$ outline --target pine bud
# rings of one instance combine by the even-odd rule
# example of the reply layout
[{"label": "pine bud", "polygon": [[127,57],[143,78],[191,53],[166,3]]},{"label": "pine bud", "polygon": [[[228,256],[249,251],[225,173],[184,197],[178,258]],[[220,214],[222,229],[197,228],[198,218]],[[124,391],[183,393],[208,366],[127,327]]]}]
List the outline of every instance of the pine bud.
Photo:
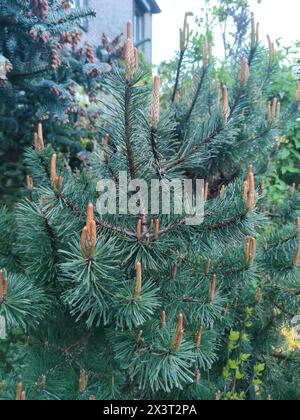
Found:
[{"label": "pine bud", "polygon": [[255,17],[254,13],[251,13],[251,49],[254,50],[257,44],[256,27],[255,21]]},{"label": "pine bud", "polygon": [[213,303],[214,302],[216,290],[217,276],[218,275],[214,274],[213,277],[211,285],[210,293],[209,298],[210,303]]},{"label": "pine bud", "polygon": [[206,202],[208,201],[209,191],[209,183],[207,182],[205,183],[204,192],[204,201]]},{"label": "pine bud", "polygon": [[260,184],[260,192],[262,196],[264,195],[265,191],[265,183],[263,179]]},{"label": "pine bud", "polygon": [[81,240],[81,244],[82,254],[84,258],[88,259],[92,259],[95,254],[95,250],[97,239],[97,227],[96,223],[94,219],[94,208],[92,203],[89,203],[87,207],[87,211],[86,224],[82,231]]},{"label": "pine bud", "polygon": [[181,312],[178,317],[176,333],[174,339],[173,346],[173,350],[174,352],[178,352],[180,349],[183,339],[184,330],[183,327],[183,315]]},{"label": "pine bud", "polygon": [[197,385],[200,383],[201,379],[201,374],[198,368],[197,370],[196,368],[195,379],[194,383]]},{"label": "pine bud", "polygon": [[267,107],[267,120],[269,124],[271,124],[273,120],[272,111],[272,103],[269,101],[268,100]]},{"label": "pine bud", "polygon": [[3,283],[3,299],[5,300],[7,298],[8,294],[9,283],[9,279],[7,278],[6,278]]},{"label": "pine bud", "polygon": [[133,40],[133,25],[132,21],[128,21],[127,24],[127,39],[129,39]]},{"label": "pine bud", "polygon": [[153,95],[151,113],[151,124],[153,129],[157,129],[160,117],[160,80],[159,76],[155,76],[154,78],[153,91]]},{"label": "pine bud", "polygon": [[88,377],[84,369],[81,369],[80,373],[79,386],[79,390],[80,394],[84,394],[86,392],[88,380]]},{"label": "pine bud", "polygon": [[45,148],[44,141],[43,132],[43,128],[42,123],[39,123],[38,126],[38,134],[37,132],[38,137],[37,142],[38,140],[38,146],[37,148],[39,153],[43,153]]},{"label": "pine bud", "polygon": [[245,255],[247,263],[249,262],[250,256],[250,243],[249,238],[247,238],[246,243],[246,248]]},{"label": "pine bud", "polygon": [[90,243],[90,254],[92,258],[95,254],[95,250],[97,239],[97,226],[95,221],[94,220],[90,223],[89,227]]},{"label": "pine bud", "polygon": [[208,66],[209,60],[209,46],[207,37],[205,36],[204,42],[202,48],[202,54],[203,66],[206,67]]},{"label": "pine bud", "polygon": [[296,228],[297,236],[300,236],[300,218],[299,216],[296,220]]},{"label": "pine bud", "polygon": [[225,85],[223,85],[222,90],[222,109],[225,122],[226,121],[227,121],[230,114],[229,103],[228,93],[227,86]]},{"label": "pine bud", "polygon": [[271,58],[272,62],[274,62],[276,58],[276,50],[275,45],[276,44],[272,43],[271,52]]},{"label": "pine bud", "polygon": [[300,102],[300,81],[297,81],[296,96],[296,101],[299,102]]},{"label": "pine bud", "polygon": [[155,240],[157,241],[159,238],[160,225],[160,221],[157,219],[155,222]]},{"label": "pine bud", "polygon": [[222,186],[220,190],[220,197],[223,197],[225,195],[225,191],[226,191],[225,185],[222,185]]},{"label": "pine bud", "polygon": [[247,179],[244,183],[243,198],[244,201],[247,202],[249,190],[249,183]]},{"label": "pine bud", "polygon": [[31,176],[27,175],[26,180],[27,186],[27,190],[30,192],[32,192],[34,187],[33,178]]},{"label": "pine bud", "polygon": [[260,40],[260,26],[259,21],[256,26],[256,43],[258,44]]},{"label": "pine bud", "polygon": [[253,170],[253,166],[251,165],[249,165],[248,174],[248,187],[249,189],[247,203],[247,210],[250,211],[252,210],[255,204],[256,197],[255,192],[255,182]]},{"label": "pine bud", "polygon": [[294,259],[294,266],[298,268],[300,267],[300,245],[299,245],[296,253]]},{"label": "pine bud", "polygon": [[4,285],[3,270],[0,270],[0,304],[3,303],[4,299]]},{"label": "pine bud", "polygon": [[269,124],[271,124],[275,122],[280,118],[281,108],[281,104],[278,100],[277,98],[274,98],[271,103],[270,100],[267,105],[267,120]]},{"label": "pine bud", "polygon": [[43,136],[43,127],[41,123],[39,123],[38,126],[38,138],[40,142],[44,143]]},{"label": "pine bud", "polygon": [[253,262],[255,258],[256,254],[256,239],[253,237],[248,237],[246,241],[246,261],[249,263]]},{"label": "pine bud", "polygon": [[202,325],[197,332],[195,338],[195,344],[197,348],[200,348],[202,341],[203,329]]},{"label": "pine bud", "polygon": [[57,179],[57,155],[55,154],[53,154],[51,160],[51,179],[52,185],[54,188],[55,183]]},{"label": "pine bud", "polygon": [[250,257],[253,262],[256,256],[256,238],[252,237],[251,236],[250,243]]},{"label": "pine bud", "polygon": [[106,134],[103,139],[103,155],[104,161],[106,165],[109,163],[109,136],[110,135]]},{"label": "pine bud", "polygon": [[183,315],[181,312],[178,316],[177,325],[177,332],[183,330],[183,326],[184,320]]},{"label": "pine bud", "polygon": [[142,286],[142,266],[141,262],[137,262],[136,267],[136,283],[134,296],[134,300],[136,301],[140,300],[141,296]]},{"label": "pine bud", "polygon": [[132,38],[128,38],[125,43],[125,51],[124,55],[125,61],[125,72],[127,81],[132,81],[136,72],[136,59],[134,49],[133,39]]},{"label": "pine bud", "polygon": [[51,177],[51,184],[54,191],[60,191],[62,188],[62,178],[61,176],[57,176],[57,155],[54,153],[51,158],[51,169],[50,173]]},{"label": "pine bud", "polygon": [[87,250],[88,236],[88,229],[86,225],[83,229],[81,236],[81,245],[82,253],[83,257],[87,258]]},{"label": "pine bud", "polygon": [[172,279],[175,280],[177,276],[178,270],[177,264],[175,264],[172,266],[171,275]]},{"label": "pine bud", "polygon": [[250,75],[250,70],[248,62],[248,59],[245,55],[242,60],[242,63],[240,71],[238,75],[238,80],[242,85],[246,85],[248,82]]},{"label": "pine bud", "polygon": [[92,203],[89,203],[87,206],[87,211],[86,226],[88,227],[90,224],[94,219],[94,207]]},{"label": "pine bud", "polygon": [[212,267],[212,261],[213,260],[209,259],[206,267],[206,275],[209,275]]},{"label": "pine bud", "polygon": [[276,120],[277,110],[278,100],[279,99],[275,98],[273,100],[271,109],[272,121]]},{"label": "pine bud", "polygon": [[38,126],[38,132],[34,133],[34,147],[37,152],[41,154],[42,153],[44,152],[45,146],[44,147],[43,130],[42,125],[41,122]]},{"label": "pine bud", "polygon": [[142,237],[142,221],[140,218],[137,223],[136,234],[137,240],[140,241]]},{"label": "pine bud", "polygon": [[180,50],[181,52],[185,52],[188,46],[189,39],[190,35],[190,28],[188,22],[188,17],[192,15],[193,14],[189,12],[185,14],[183,29],[180,29],[179,35],[180,37]]},{"label": "pine bud", "polygon": [[271,40],[270,36],[268,34],[267,39],[268,37],[269,54],[269,60],[271,66],[274,62],[276,58],[276,52],[275,45]]},{"label": "pine bud", "polygon": [[278,120],[280,118],[281,112],[281,103],[279,100],[277,103],[275,118]]},{"label": "pine bud", "polygon": [[260,304],[262,299],[262,294],[261,289],[258,289],[257,293],[256,291],[256,296],[255,298],[257,303]]},{"label": "pine bud", "polygon": [[18,383],[20,384],[17,384],[16,393],[16,401],[21,401],[22,399],[23,388],[23,384],[22,383]]},{"label": "pine bud", "polygon": [[166,313],[164,310],[162,313],[161,328],[164,328],[166,325]]}]

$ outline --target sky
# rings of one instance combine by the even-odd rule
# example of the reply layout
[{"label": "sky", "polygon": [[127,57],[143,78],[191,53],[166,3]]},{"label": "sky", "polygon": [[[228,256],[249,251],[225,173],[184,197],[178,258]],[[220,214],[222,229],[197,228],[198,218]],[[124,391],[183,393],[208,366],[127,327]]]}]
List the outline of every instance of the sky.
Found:
[{"label": "sky", "polygon": [[[182,28],[184,15],[186,11],[191,11],[196,15],[201,15],[201,9],[204,3],[204,0],[156,0],[163,13],[154,16],[153,29],[153,60],[154,64],[158,64],[164,60],[171,60],[178,49],[179,43],[179,28]],[[251,10],[255,12],[257,21],[261,23],[261,34],[262,38],[266,38],[267,33],[274,39],[282,38],[283,45],[289,45],[300,38],[300,27],[299,23],[300,17],[300,5],[297,0],[262,0],[262,4],[257,4],[257,0],[250,0]]]}]

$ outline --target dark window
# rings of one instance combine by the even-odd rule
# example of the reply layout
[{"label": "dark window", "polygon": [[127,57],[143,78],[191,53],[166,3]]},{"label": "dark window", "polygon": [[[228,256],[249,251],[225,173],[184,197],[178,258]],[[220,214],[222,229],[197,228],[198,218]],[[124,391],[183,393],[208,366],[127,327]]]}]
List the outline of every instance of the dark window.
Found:
[{"label": "dark window", "polygon": [[145,40],[145,25],[144,16],[145,12],[141,6],[140,5],[138,1],[135,1],[134,10],[134,33],[135,43],[138,44]]}]

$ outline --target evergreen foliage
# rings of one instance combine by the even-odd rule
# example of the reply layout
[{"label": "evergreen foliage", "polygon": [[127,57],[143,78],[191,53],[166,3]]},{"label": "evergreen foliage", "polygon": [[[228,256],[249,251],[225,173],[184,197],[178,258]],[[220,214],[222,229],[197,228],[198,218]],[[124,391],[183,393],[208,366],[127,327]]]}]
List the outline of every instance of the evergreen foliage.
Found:
[{"label": "evergreen foliage", "polygon": [[[139,68],[129,25],[125,53],[125,68],[117,68],[106,78],[105,87],[111,98],[107,103],[101,134],[104,140],[92,154],[81,172],[73,172],[63,159],[58,158],[53,148],[38,141],[26,153],[29,181],[28,197],[18,205],[8,245],[17,256],[18,263],[15,267],[6,254],[7,246],[0,244],[0,264],[5,270],[8,289],[3,282],[0,314],[10,329],[25,326],[30,339],[24,349],[23,367],[3,376],[1,399],[84,399],[225,399],[229,400],[299,398],[299,352],[288,348],[282,329],[290,327],[299,307],[300,231],[299,193],[293,188],[283,206],[272,213],[267,208],[263,180],[269,158],[278,144],[277,139],[286,122],[297,112],[299,104],[295,102],[289,109],[280,110],[280,104],[272,94],[272,82],[280,68],[272,41],[266,51],[255,33],[247,50],[241,52],[238,64],[232,68],[234,82],[227,86],[216,80],[215,64],[207,40],[203,43],[202,60],[193,68],[186,60],[189,37],[187,18],[181,36],[180,52],[175,88],[160,108],[159,79],[155,76],[153,88],[144,82],[148,76]],[[205,217],[202,225],[186,226],[185,216],[159,214],[153,222],[141,202],[137,216],[93,214],[98,195],[96,188],[99,178],[118,180],[119,171],[126,171],[129,178],[158,179],[164,183],[177,178],[205,178]],[[6,223],[0,223],[1,239],[5,237]],[[288,383],[290,377],[296,382],[293,390]],[[11,218],[4,209],[2,218]],[[29,308],[26,303],[29,298],[33,304]]]},{"label": "evergreen foliage", "polygon": [[95,125],[95,120],[98,116],[98,112],[92,108],[88,109],[84,103],[78,104],[78,95],[83,91],[93,99],[100,75],[105,69],[95,58],[91,45],[77,46],[81,36],[79,25],[81,20],[94,14],[93,10],[71,10],[68,1],[52,0],[27,1],[23,0],[1,0],[0,5],[0,167],[0,186],[1,201],[8,203],[14,195],[18,195],[20,187],[24,184],[24,169],[21,163],[21,159],[24,148],[31,144],[33,127],[42,121],[47,132],[48,140],[65,152],[71,151],[73,156],[81,150],[80,139],[85,138],[92,138],[91,130]]}]

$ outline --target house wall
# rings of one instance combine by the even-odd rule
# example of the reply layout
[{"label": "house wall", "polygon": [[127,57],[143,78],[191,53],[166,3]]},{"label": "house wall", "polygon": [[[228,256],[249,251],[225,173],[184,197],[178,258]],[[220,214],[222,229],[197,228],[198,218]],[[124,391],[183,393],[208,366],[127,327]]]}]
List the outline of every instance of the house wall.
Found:
[{"label": "house wall", "polygon": [[147,12],[144,16],[144,24],[145,26],[144,31],[145,39],[146,39],[150,40],[146,42],[143,46],[143,52],[146,60],[150,63],[152,63],[152,21],[153,23],[152,14]]},{"label": "house wall", "polygon": [[[88,31],[83,34],[83,42],[88,42],[95,45],[99,45],[101,42],[102,34],[105,33],[112,39],[121,33],[126,34],[126,29],[128,20],[133,20],[134,12],[134,0],[84,0],[86,6],[96,9],[97,17],[90,20],[88,24]],[[145,39],[152,39],[152,15],[148,12],[145,16]],[[145,59],[149,62],[152,61],[152,42],[148,42],[141,48],[145,55]]]}]

